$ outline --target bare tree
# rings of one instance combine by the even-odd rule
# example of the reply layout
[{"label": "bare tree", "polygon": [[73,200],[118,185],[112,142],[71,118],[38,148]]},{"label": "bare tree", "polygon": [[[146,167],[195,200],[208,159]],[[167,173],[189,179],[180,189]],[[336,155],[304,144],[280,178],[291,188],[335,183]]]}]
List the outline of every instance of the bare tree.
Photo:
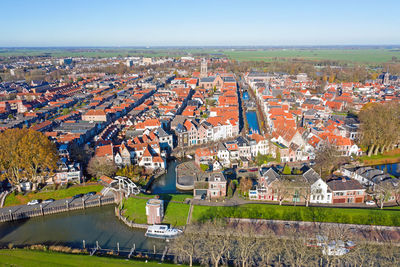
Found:
[{"label": "bare tree", "polygon": [[198,254],[202,242],[204,241],[199,234],[199,225],[188,225],[185,230],[185,233],[173,241],[172,245],[172,249],[175,254],[184,261],[189,263],[189,266],[192,266],[194,257]]},{"label": "bare tree", "polygon": [[205,235],[203,236],[204,240],[204,248],[202,251],[201,257],[204,264],[207,264],[211,262],[212,266],[218,267],[222,260],[228,251],[231,245],[231,229],[224,227],[222,221],[213,220],[215,221],[209,221],[202,225],[201,230]]},{"label": "bare tree", "polygon": [[102,175],[111,176],[116,172],[117,168],[114,162],[114,161],[104,157],[93,157],[89,162],[87,169],[88,173],[95,177],[101,177]]}]

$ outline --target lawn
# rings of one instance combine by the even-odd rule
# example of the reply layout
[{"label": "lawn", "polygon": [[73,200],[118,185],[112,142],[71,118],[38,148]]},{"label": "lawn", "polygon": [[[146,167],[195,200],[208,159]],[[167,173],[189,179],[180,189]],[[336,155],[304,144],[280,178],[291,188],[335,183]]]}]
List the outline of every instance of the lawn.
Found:
[{"label": "lawn", "polygon": [[123,215],[128,218],[128,220],[134,221],[135,223],[142,224],[146,224],[147,222],[146,211],[145,206],[146,208],[147,199],[133,198],[129,198],[124,201],[123,206],[124,211]]},{"label": "lawn", "polygon": [[178,203],[173,203],[169,202],[167,207],[164,218],[163,223],[168,223],[172,225],[170,226],[182,226],[186,225],[189,209],[190,206],[188,204]]},{"label": "lawn", "polygon": [[220,207],[198,206],[194,206],[192,215],[193,221],[197,221],[201,222],[213,218],[245,218],[268,219],[278,220],[322,222],[328,222],[371,225],[400,226],[400,210],[392,209],[393,210],[365,209],[335,208],[292,206],[284,206],[261,204],[248,204],[235,207]]},{"label": "lawn", "polygon": [[91,256],[87,255],[63,254],[65,253],[37,251],[31,250],[14,249],[12,250],[7,249],[5,250],[0,250],[0,266],[27,266],[31,267],[54,266],[91,266],[95,267],[100,266],[147,266],[151,267],[160,266],[175,266],[177,265],[164,263],[162,264],[152,261],[145,263],[144,261],[136,260],[129,260],[116,258]]},{"label": "lawn", "polygon": [[397,153],[385,152],[384,154],[372,155],[369,158],[367,155],[357,158],[366,165],[377,165],[395,163],[400,162],[400,153],[396,152]]},{"label": "lawn", "polygon": [[5,206],[9,206],[25,204],[34,199],[41,199],[43,200],[51,198],[56,199],[62,199],[71,197],[77,194],[84,194],[93,191],[100,192],[104,186],[96,184],[91,185],[79,186],[80,185],[73,186],[66,189],[62,189],[43,192],[23,194],[14,195],[14,192],[8,195],[5,201]]},{"label": "lawn", "polygon": [[[168,202],[163,204],[165,209],[164,214],[165,214],[164,218],[163,223],[168,223],[174,226],[182,226],[186,224],[189,208],[189,204]],[[124,201],[123,207],[124,211],[124,216],[138,224],[146,224],[147,222],[146,210],[145,210],[147,199],[135,198],[129,198]]]}]

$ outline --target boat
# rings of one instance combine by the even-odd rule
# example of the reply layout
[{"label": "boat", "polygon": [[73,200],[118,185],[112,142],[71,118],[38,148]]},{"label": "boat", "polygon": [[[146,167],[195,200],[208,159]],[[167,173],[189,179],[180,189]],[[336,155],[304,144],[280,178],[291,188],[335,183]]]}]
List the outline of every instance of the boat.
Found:
[{"label": "boat", "polygon": [[147,237],[165,239],[170,239],[178,237],[182,232],[181,230],[173,228],[170,228],[166,225],[153,225],[148,227],[146,232],[145,235]]}]

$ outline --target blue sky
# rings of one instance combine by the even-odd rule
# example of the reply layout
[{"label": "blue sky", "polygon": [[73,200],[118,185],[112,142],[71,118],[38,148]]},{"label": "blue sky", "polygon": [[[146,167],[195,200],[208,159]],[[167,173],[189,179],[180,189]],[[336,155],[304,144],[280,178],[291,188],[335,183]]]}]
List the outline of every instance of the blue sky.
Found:
[{"label": "blue sky", "polygon": [[0,0],[0,46],[144,46],[183,45],[330,45],[353,44],[400,44],[400,0],[372,1],[368,0],[326,1],[289,0],[261,1],[246,0],[242,1],[208,0],[187,1],[167,0],[125,0]]}]

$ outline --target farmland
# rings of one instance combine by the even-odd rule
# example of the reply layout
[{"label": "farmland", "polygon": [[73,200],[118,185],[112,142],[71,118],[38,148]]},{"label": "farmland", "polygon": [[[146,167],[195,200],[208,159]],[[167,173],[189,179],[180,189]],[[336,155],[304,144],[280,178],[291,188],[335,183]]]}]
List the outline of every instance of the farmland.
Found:
[{"label": "farmland", "polygon": [[313,61],[328,60],[344,62],[377,64],[400,59],[400,48],[391,48],[387,47],[379,48],[354,47],[350,48],[335,47],[329,48],[308,47],[302,48],[259,48],[255,49],[243,48],[233,48],[231,49],[214,47],[196,48],[185,47],[157,48],[124,47],[84,48],[73,47],[71,48],[0,48],[0,57],[21,56],[67,57],[97,57],[101,58],[112,57],[139,56],[150,57],[160,57],[165,56],[174,57],[207,55],[214,56],[225,56],[231,59],[239,61],[283,61],[297,59],[295,60]]}]

